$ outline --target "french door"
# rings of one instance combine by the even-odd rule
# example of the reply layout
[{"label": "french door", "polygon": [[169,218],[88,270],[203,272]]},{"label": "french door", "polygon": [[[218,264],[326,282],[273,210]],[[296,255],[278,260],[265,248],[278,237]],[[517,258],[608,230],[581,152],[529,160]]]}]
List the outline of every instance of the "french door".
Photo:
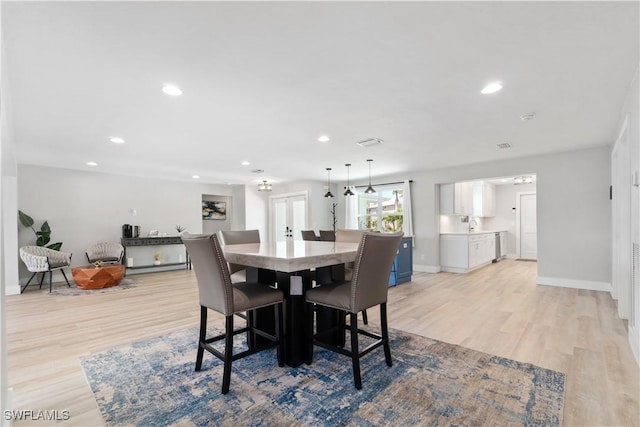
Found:
[{"label": "french door", "polygon": [[307,192],[270,197],[270,231],[269,229],[270,240],[276,242],[302,240],[302,235],[301,230],[307,229],[308,217],[308,196]]}]

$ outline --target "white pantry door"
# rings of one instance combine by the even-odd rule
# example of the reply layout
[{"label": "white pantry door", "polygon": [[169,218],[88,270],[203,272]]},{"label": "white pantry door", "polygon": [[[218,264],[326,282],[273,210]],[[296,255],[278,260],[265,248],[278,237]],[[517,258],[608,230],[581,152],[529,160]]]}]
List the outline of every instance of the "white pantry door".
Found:
[{"label": "white pantry door", "polygon": [[520,204],[520,259],[531,260],[537,260],[537,226],[536,203],[536,193],[530,194],[524,193],[519,195]]}]

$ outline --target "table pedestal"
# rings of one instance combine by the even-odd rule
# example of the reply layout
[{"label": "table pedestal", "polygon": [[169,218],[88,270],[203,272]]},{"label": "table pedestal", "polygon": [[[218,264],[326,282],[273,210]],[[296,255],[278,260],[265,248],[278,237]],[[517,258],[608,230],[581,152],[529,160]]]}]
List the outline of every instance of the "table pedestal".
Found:
[{"label": "table pedestal", "polygon": [[[247,273],[247,280],[253,279],[268,285],[273,285],[276,280],[279,288],[284,294],[285,299],[284,308],[285,342],[285,363],[291,367],[297,367],[303,363],[310,364],[312,360],[313,350],[312,338],[308,335],[313,329],[313,310],[305,301],[304,293],[312,287],[312,273],[308,270],[291,273],[274,272],[269,270],[258,269],[252,273],[248,268]],[[326,307],[316,307],[316,326],[319,331],[328,329],[344,322],[344,312]],[[253,310],[250,314],[250,321],[254,322],[260,329],[272,334],[275,332],[275,321],[274,306]],[[291,276],[300,276],[302,280],[302,295],[292,295],[290,286]],[[323,339],[329,343],[339,346],[344,346],[344,332],[338,331]],[[259,336],[248,336],[250,346],[262,344],[265,339]]]}]

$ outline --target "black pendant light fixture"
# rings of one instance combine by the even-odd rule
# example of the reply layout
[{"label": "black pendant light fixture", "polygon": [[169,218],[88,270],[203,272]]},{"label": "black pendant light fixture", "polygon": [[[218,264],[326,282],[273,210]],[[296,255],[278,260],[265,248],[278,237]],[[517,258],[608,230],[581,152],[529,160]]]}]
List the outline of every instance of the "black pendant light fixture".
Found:
[{"label": "black pendant light fixture", "polygon": [[347,188],[344,194],[344,196],[352,196],[355,194],[351,191],[350,187],[349,170],[349,169],[351,165],[352,164],[348,163],[344,165],[347,167],[348,179],[347,184]]},{"label": "black pendant light fixture", "polygon": [[372,187],[371,182],[371,162],[373,161],[372,159],[368,159],[367,161],[369,165],[369,184],[366,190],[365,191],[366,194],[371,194],[376,193],[375,189]]},{"label": "black pendant light fixture", "polygon": [[330,171],[333,169],[331,168],[326,168],[328,176],[328,184],[327,188],[328,190],[326,194],[323,196],[326,198],[332,198],[335,196],[331,193],[330,188]]}]

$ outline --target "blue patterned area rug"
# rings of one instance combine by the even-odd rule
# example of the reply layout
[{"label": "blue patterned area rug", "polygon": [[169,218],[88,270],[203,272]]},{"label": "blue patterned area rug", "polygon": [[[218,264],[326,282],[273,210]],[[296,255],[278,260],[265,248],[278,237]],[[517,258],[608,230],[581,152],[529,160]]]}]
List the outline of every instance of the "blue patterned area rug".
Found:
[{"label": "blue patterned area rug", "polygon": [[354,388],[350,358],[316,348],[312,366],[278,367],[274,350],[262,352],[233,363],[230,393],[221,396],[222,363],[206,351],[202,371],[194,372],[197,336],[197,329],[189,329],[91,355],[81,360],[88,381],[107,425],[161,426],[166,425],[194,426],[245,425],[275,426],[292,425],[332,426],[421,425],[439,426],[460,425],[465,426],[494,425],[560,426],[562,421],[565,377],[562,373],[395,330],[391,330],[392,367],[387,368],[381,348],[369,354],[362,359],[363,388],[359,391]]}]

